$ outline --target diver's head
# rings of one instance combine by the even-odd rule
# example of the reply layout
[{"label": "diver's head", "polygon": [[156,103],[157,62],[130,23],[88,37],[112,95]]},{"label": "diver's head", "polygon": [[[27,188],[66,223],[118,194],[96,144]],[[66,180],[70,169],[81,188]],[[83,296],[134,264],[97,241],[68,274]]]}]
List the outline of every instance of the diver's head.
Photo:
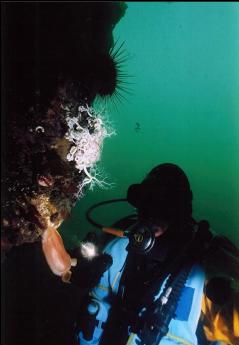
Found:
[{"label": "diver's head", "polygon": [[142,219],[150,219],[161,226],[168,226],[175,225],[182,226],[186,224],[190,221],[192,213],[192,194],[187,176],[186,175],[181,168],[174,164],[169,163],[165,163],[159,165],[152,169],[140,184],[134,184],[129,187],[127,194],[128,202],[137,208],[139,217]]}]

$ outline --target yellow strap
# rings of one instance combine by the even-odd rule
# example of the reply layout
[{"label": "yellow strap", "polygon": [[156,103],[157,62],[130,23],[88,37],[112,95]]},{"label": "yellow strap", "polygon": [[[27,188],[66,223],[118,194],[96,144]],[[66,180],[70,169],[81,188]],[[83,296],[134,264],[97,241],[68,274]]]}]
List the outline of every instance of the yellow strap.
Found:
[{"label": "yellow strap", "polygon": [[136,335],[135,333],[131,333],[130,337],[129,337],[127,342],[126,345],[131,345]]},{"label": "yellow strap", "polygon": [[[113,289],[119,277],[121,272],[118,272],[115,277],[112,283],[111,288]],[[97,285],[96,288],[97,288],[104,291],[108,292],[110,289],[108,287],[101,285]]]},{"label": "yellow strap", "polygon": [[[170,333],[166,333],[168,334],[166,336],[171,339],[175,340],[180,343],[184,345],[193,345],[192,343],[182,338],[176,336]],[[126,345],[131,345],[134,340],[134,339],[136,335],[135,333],[131,333],[130,337],[129,337],[127,342]]]},{"label": "yellow strap", "polygon": [[170,333],[167,333],[166,336],[167,337],[171,339],[175,340],[175,341],[185,345],[193,345],[192,343],[188,341],[183,338],[176,336]]},{"label": "yellow strap", "polygon": [[118,272],[115,277],[112,284],[111,288],[113,289],[118,279],[121,272]]},{"label": "yellow strap", "polygon": [[104,291],[108,292],[109,290],[109,288],[102,285],[97,285],[96,288],[97,288]]}]

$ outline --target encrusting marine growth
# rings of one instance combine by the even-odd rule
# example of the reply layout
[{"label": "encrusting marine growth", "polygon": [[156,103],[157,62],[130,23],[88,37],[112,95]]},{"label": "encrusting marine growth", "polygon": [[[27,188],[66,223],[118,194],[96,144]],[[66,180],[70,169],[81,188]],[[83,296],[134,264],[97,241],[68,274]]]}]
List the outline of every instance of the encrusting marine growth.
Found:
[{"label": "encrusting marine growth", "polygon": [[4,258],[16,246],[42,240],[43,249],[48,263],[55,274],[61,275],[69,270],[72,261],[65,250],[61,237],[57,230],[64,220],[68,218],[77,200],[82,197],[86,189],[97,185],[104,188],[108,185],[96,165],[100,158],[104,139],[114,134],[101,112],[94,110],[94,101],[98,98],[119,98],[123,74],[121,69],[123,61],[122,44],[117,48],[113,38],[113,30],[118,21],[123,17],[127,6],[122,2],[37,3],[24,4],[8,3],[4,5],[4,38],[4,72],[3,117],[2,136],[3,140],[2,161],[3,170],[2,179],[2,217],[3,221],[1,241],[1,247]]}]

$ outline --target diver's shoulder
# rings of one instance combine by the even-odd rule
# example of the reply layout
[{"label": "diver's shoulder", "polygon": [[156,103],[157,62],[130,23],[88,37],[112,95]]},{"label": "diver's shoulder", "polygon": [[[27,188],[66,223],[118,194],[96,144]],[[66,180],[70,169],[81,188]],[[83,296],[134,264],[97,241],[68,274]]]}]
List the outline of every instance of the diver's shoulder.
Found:
[{"label": "diver's shoulder", "polygon": [[122,238],[117,238],[113,240],[108,243],[104,250],[104,254],[105,253],[109,254],[113,256],[115,254],[123,254],[123,252],[125,252],[129,241],[128,238],[124,237]]}]

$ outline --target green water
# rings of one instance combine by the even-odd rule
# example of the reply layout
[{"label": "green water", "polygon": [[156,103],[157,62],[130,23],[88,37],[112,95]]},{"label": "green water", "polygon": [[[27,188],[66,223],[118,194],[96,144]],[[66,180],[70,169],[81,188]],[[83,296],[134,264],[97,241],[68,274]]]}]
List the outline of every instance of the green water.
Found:
[{"label": "green water", "polygon": [[[188,175],[194,195],[193,214],[197,220],[208,219],[214,232],[226,235],[239,246],[239,103],[239,3],[229,2],[130,2],[125,16],[116,27],[114,33],[115,38],[125,42],[125,47],[128,57],[123,70],[133,77],[125,78],[130,83],[131,95],[124,93],[127,100],[117,104],[117,109],[111,102],[107,111],[118,135],[105,140],[101,161],[101,165],[109,176],[108,180],[116,185],[110,190],[101,190],[96,187],[80,200],[73,211],[70,219],[65,222],[61,229],[67,246],[74,246],[89,231],[95,229],[85,220],[85,211],[91,205],[97,202],[113,198],[124,197],[129,185],[140,181],[153,166],[165,162],[171,162],[180,165]],[[108,225],[131,211],[126,205],[118,204],[103,208],[94,213],[98,221]]]}]

